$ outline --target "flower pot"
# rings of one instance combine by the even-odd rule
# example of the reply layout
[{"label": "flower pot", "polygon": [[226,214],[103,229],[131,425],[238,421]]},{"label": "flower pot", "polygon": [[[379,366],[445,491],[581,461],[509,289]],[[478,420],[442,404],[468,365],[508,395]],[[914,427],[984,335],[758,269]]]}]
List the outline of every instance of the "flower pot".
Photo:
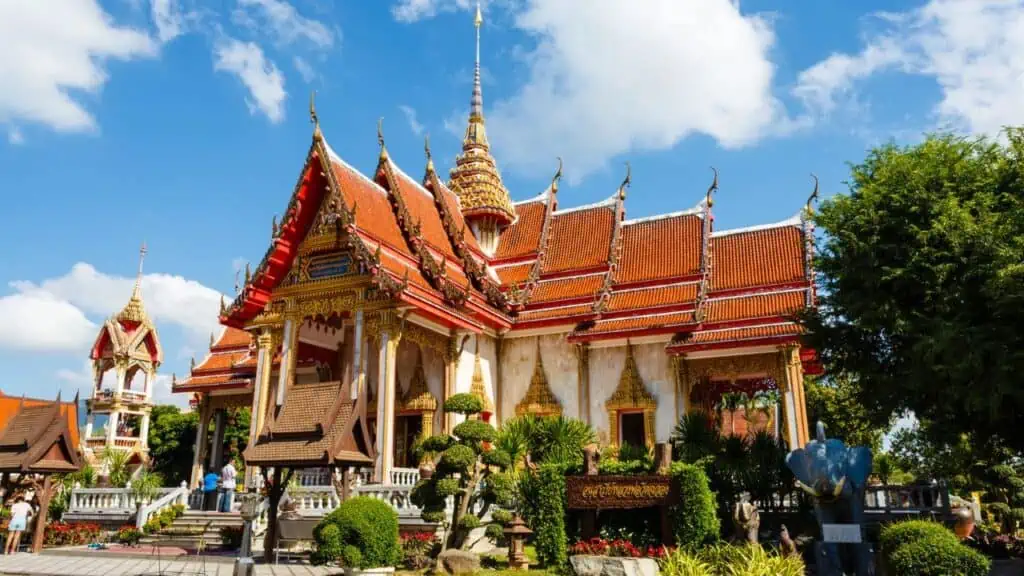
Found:
[{"label": "flower pot", "polygon": [[975,521],[973,511],[968,507],[960,507],[954,514],[957,520],[954,529],[955,534],[962,540],[968,538],[971,534],[975,526]]},{"label": "flower pot", "polygon": [[395,568],[393,567],[379,567],[377,568],[368,568],[364,569],[350,568],[345,568],[345,572],[346,576],[390,576],[394,574]]}]

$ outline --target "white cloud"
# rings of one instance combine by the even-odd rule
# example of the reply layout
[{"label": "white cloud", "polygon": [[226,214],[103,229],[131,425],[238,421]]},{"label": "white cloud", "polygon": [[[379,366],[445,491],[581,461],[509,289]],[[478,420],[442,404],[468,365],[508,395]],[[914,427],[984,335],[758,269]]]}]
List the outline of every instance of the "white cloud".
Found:
[{"label": "white cloud", "polygon": [[98,326],[89,320],[79,308],[65,299],[44,292],[13,293],[0,298],[0,348],[36,352],[72,352],[83,353],[91,344],[97,333]]},{"label": "white cloud", "polygon": [[293,65],[305,82],[309,83],[316,79],[317,74],[314,68],[306,60],[299,56],[295,56],[293,59]]},{"label": "white cloud", "polygon": [[402,22],[411,22],[435,16],[439,13],[457,10],[465,10],[476,5],[472,0],[400,0],[392,8],[392,13],[395,19]]},{"label": "white cloud", "polygon": [[151,16],[157,31],[158,40],[162,43],[167,43],[185,32],[185,24],[186,16],[182,11],[177,0],[151,0]]},{"label": "white cloud", "polygon": [[63,132],[89,131],[96,128],[95,118],[81,103],[81,93],[97,94],[109,79],[104,64],[110,59],[123,60],[156,56],[157,44],[145,32],[117,25],[95,0],[48,0],[44,2],[21,2],[8,0],[0,2],[0,82],[0,125],[17,121],[39,123]]},{"label": "white cloud", "polygon": [[290,4],[283,0],[238,0],[239,8],[234,11],[233,18],[237,24],[251,28],[265,30],[270,33],[278,44],[287,45],[302,41],[322,49],[331,47],[334,42],[334,35],[329,28],[320,22],[303,16]]},{"label": "white cloud", "polygon": [[[134,284],[134,278],[106,275],[87,263],[77,263],[63,276],[37,283],[18,281],[10,284],[17,292],[0,299],[0,345],[11,347],[27,346],[39,350],[82,350],[83,343],[87,349],[99,327],[88,320],[86,313],[103,319],[119,311],[127,302]],[[197,282],[178,276],[157,273],[143,275],[142,290],[145,309],[158,328],[165,323],[182,327],[202,343],[218,326],[220,293]]]},{"label": "white cloud", "polygon": [[942,96],[933,111],[938,125],[977,133],[996,134],[1006,125],[1024,124],[1024,60],[1020,56],[1024,51],[1024,0],[931,0],[921,8],[901,14],[880,14],[875,16],[883,30],[868,37],[862,51],[856,54],[834,54],[802,74],[794,93],[822,111],[828,111],[856,87],[856,82],[885,71],[895,71],[930,78],[937,83]]},{"label": "white cloud", "polygon": [[424,131],[424,126],[418,121],[416,110],[410,106],[406,105],[399,105],[399,108],[405,116],[411,131],[418,136],[422,135]]},{"label": "white cloud", "polygon": [[[771,92],[775,68],[768,56],[775,39],[769,20],[759,15],[743,15],[733,0],[703,0],[697,3],[674,0],[645,0],[643,10],[620,0],[527,0],[513,5],[515,27],[535,40],[535,47],[523,54],[528,80],[509,97],[487,110],[491,140],[505,167],[528,173],[547,173],[555,156],[564,156],[567,176],[575,180],[604,166],[609,159],[629,151],[667,149],[694,133],[706,134],[725,147],[739,147],[791,127],[782,107]],[[406,0],[392,10],[397,18],[409,20],[470,4],[463,1],[429,2]]]},{"label": "white cloud", "polygon": [[250,95],[247,101],[251,114],[259,111],[266,115],[271,122],[278,123],[284,119],[284,104],[287,94],[284,87],[284,76],[272,61],[266,59],[261,48],[255,42],[247,42],[225,37],[218,42],[214,49],[214,70],[229,72],[237,76],[249,91]]}]

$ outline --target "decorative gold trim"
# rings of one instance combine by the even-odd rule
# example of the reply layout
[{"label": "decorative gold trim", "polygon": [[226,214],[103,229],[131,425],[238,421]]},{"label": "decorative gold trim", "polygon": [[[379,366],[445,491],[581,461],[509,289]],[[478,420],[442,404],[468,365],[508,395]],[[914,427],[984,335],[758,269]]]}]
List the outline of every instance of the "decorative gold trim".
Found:
[{"label": "decorative gold trim", "polygon": [[422,357],[422,350],[420,350],[416,366],[407,390],[401,399],[398,409],[399,413],[424,413],[424,417],[428,413],[432,416],[438,405],[438,399],[429,392]]},{"label": "decorative gold trim", "polygon": [[617,388],[605,403],[605,407],[608,412],[610,431],[610,441],[614,444],[619,444],[620,420],[622,413],[642,412],[644,416],[646,442],[648,449],[653,449],[655,441],[655,413],[658,403],[646,389],[642,380],[634,357],[632,344],[627,341],[627,355]]},{"label": "decorative gold trim", "polygon": [[484,379],[479,347],[479,334],[473,337],[476,341],[476,347],[474,363],[474,370],[471,385],[470,393],[480,398],[483,403],[483,408],[482,412],[488,414],[494,414],[495,410],[494,403],[486,392],[486,388]]},{"label": "decorative gold trim", "polygon": [[522,400],[516,405],[515,410],[517,417],[529,414],[539,416],[560,416],[562,412],[562,407],[559,401],[550,388],[548,380],[544,369],[539,337],[537,337],[536,356],[534,370],[528,389]]}]

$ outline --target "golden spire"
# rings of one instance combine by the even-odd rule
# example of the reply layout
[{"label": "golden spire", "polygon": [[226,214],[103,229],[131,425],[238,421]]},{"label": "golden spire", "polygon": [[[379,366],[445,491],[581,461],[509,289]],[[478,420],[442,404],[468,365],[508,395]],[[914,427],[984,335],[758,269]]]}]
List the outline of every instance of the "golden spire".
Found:
[{"label": "golden spire", "polygon": [[517,415],[533,414],[540,415],[561,415],[561,404],[551,390],[544,370],[539,337],[537,337],[536,358],[533,375],[524,398],[515,407]]},{"label": "golden spire", "polygon": [[813,178],[814,182],[814,187],[813,191],[807,200],[805,209],[808,215],[813,215],[814,211],[814,204],[819,198],[819,182],[818,178],[815,174],[811,173],[811,177]]},{"label": "golden spire", "polygon": [[143,304],[141,293],[141,285],[144,259],[147,252],[145,242],[140,246],[140,255],[137,276],[131,297],[126,305],[117,316],[117,320],[141,323],[147,319]]},{"label": "golden spire", "polygon": [[718,171],[713,166],[711,168],[714,174],[713,182],[709,187],[706,194],[706,204],[709,209],[713,206],[713,198],[712,196],[714,192],[718,191],[719,187],[718,180]]},{"label": "golden spire", "polygon": [[474,78],[469,119],[463,142],[462,153],[456,158],[456,166],[451,170],[449,186],[459,197],[464,214],[471,217],[475,215],[495,217],[504,225],[513,222],[516,214],[509,194],[503,183],[495,161],[491,154],[484,121],[481,73],[480,42],[481,27],[483,23],[482,12],[478,1],[474,24],[476,35],[476,54],[474,70]]}]

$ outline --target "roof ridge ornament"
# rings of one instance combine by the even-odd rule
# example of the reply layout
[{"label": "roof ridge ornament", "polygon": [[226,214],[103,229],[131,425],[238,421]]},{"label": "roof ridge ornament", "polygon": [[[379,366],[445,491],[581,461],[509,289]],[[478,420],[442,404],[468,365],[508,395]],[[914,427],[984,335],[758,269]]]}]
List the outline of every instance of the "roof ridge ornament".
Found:
[{"label": "roof ridge ornament", "polygon": [[133,290],[128,302],[125,306],[118,314],[116,318],[117,320],[141,323],[147,320],[147,316],[144,309],[141,291],[141,284],[143,276],[143,266],[145,257],[148,251],[145,242],[142,242],[139,252],[139,260],[136,280],[134,285]]},{"label": "roof ridge ornament", "polygon": [[713,205],[713,193],[719,191],[719,174],[716,168],[712,166],[710,167],[714,174],[713,181],[709,187],[706,193],[705,202],[709,210]]},{"label": "roof ridge ornament", "polygon": [[563,174],[563,161],[560,156],[556,157],[558,162],[558,168],[552,180],[551,189],[552,193],[557,193],[559,184]]},{"label": "roof ridge ornament", "polygon": [[813,173],[810,174],[814,181],[814,188],[806,203],[805,208],[808,215],[814,215],[814,205],[819,199],[819,178]]},{"label": "roof ridge ornament", "polygon": [[424,149],[427,162],[426,170],[428,175],[435,173],[435,169],[433,161],[432,156],[430,145],[430,138],[429,133],[426,132],[424,142]]},{"label": "roof ridge ornament", "polygon": [[321,140],[323,138],[315,105],[315,99],[316,91],[312,90],[310,94],[309,109],[310,120],[314,125],[314,129],[313,136],[314,140]]},{"label": "roof ridge ornament", "polygon": [[378,144],[380,148],[380,160],[387,160],[388,156],[383,133],[383,125],[384,117],[379,117],[377,125],[377,136]]},{"label": "roof ridge ornament", "polygon": [[624,201],[626,196],[626,191],[631,184],[631,166],[629,162],[625,162],[626,170],[626,175],[618,190],[618,199]]}]

